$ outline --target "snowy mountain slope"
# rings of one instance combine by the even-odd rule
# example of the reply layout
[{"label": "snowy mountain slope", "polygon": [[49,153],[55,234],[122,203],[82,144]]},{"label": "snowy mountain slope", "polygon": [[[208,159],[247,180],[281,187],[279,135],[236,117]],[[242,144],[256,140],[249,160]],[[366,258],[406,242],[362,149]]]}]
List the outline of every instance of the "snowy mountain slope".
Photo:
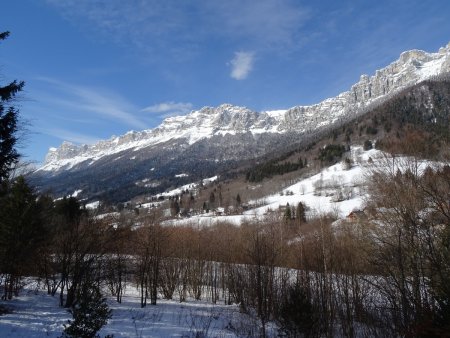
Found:
[{"label": "snowy mountain slope", "polygon": [[[299,106],[290,109],[258,113],[246,108],[225,104],[215,108],[206,107],[183,116],[166,118],[156,129],[132,132],[90,145],[75,145],[65,142],[58,148],[52,148],[48,154],[46,164],[29,176],[31,182],[39,191],[51,191],[55,197],[67,196],[78,190],[82,190],[78,198],[89,202],[106,199],[112,203],[125,202],[137,196],[157,194],[172,188],[215,175],[231,176],[245,166],[254,165],[256,161],[264,161],[301,148],[316,141],[333,129],[344,125],[392,100],[401,92],[415,89],[414,84],[430,77],[445,85],[450,69],[450,45],[433,54],[418,51],[404,52],[398,60],[371,77],[365,76],[351,90],[312,106]],[[439,96],[421,91],[416,91],[410,94],[423,105],[434,111],[433,105],[439,106]],[[440,107],[443,121],[447,121],[447,109]]]},{"label": "snowy mountain slope", "polygon": [[197,225],[208,226],[220,223],[230,223],[236,225],[240,225],[246,222],[261,221],[275,212],[276,217],[283,216],[278,211],[287,205],[295,208],[300,201],[307,207],[307,216],[312,218],[316,216],[331,213],[342,220],[354,210],[363,209],[365,200],[368,196],[367,189],[367,181],[373,170],[389,170],[394,172],[412,169],[423,172],[427,166],[438,167],[443,164],[426,160],[416,160],[403,156],[397,156],[394,162],[388,154],[376,149],[364,151],[362,146],[354,146],[345,157],[351,160],[352,164],[349,168],[344,162],[336,163],[307,178],[302,179],[278,192],[248,202],[249,209],[238,215],[217,215],[213,212],[198,215],[185,219],[176,219],[165,221],[166,225]]},{"label": "snowy mountain slope", "polygon": [[44,164],[38,171],[49,171],[68,170],[80,163],[85,162],[91,164],[103,157],[129,150],[134,151],[163,144],[175,140],[182,140],[186,144],[191,145],[201,140],[206,139],[219,135],[233,135],[247,133],[254,135],[267,134],[280,134],[291,132],[300,134],[330,125],[340,120],[345,120],[350,118],[379,102],[388,96],[404,88],[431,77],[450,72],[450,42],[445,48],[441,48],[437,53],[429,53],[418,50],[413,50],[402,53],[397,61],[378,71],[372,76],[362,75],[359,82],[352,86],[350,90],[311,106],[298,106],[287,110],[256,112],[244,107],[239,107],[228,104],[224,104],[216,108],[206,107],[185,116],[168,117],[157,128],[137,132],[131,131],[121,136],[102,141],[92,145],[76,145],[65,142],[58,148],[51,148],[48,153]]},{"label": "snowy mountain slope", "polygon": [[248,203],[250,208],[241,215],[217,216],[212,213],[195,216],[188,219],[170,220],[165,223],[173,225],[198,224],[207,226],[221,222],[227,222],[237,225],[255,220],[262,220],[272,212],[276,212],[288,204],[295,207],[300,202],[304,203],[309,209],[308,213],[311,217],[318,214],[337,213],[339,217],[345,217],[353,210],[362,207],[365,196],[365,189],[364,178],[370,167],[375,165],[386,156],[381,151],[373,149],[365,152],[361,146],[353,147],[347,157],[351,159],[354,165],[347,169],[341,162],[326,168],[314,175],[285,188],[281,191]]}]

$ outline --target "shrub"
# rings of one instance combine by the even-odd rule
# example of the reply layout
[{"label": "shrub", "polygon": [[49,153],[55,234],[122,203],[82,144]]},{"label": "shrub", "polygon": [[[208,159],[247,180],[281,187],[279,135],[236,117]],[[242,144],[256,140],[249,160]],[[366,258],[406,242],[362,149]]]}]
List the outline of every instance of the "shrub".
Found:
[{"label": "shrub", "polygon": [[363,148],[365,151],[369,150],[373,148],[372,142],[370,140],[366,140],[364,143]]},{"label": "shrub", "polygon": [[[72,308],[71,311],[73,318],[72,322],[69,319],[69,325],[65,327],[62,337],[65,338],[96,338],[100,336],[97,333],[107,322],[111,315],[111,311],[108,307],[106,300],[102,295],[98,286],[93,283],[85,282],[78,296],[78,300]],[[104,338],[111,338],[113,335],[109,335]]]},{"label": "shrub", "polygon": [[297,283],[289,286],[286,295],[279,306],[278,319],[281,329],[288,337],[308,337],[312,335],[314,327],[317,325],[317,315],[311,300],[306,289]]}]

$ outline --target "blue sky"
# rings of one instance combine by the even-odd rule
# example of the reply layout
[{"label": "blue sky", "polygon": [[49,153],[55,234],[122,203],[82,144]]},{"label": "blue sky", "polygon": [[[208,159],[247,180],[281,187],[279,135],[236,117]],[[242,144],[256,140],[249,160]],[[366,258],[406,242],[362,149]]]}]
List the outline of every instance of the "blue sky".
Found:
[{"label": "blue sky", "polygon": [[0,14],[0,31],[10,30],[12,36],[0,45],[0,80],[2,84],[13,79],[25,80],[26,88],[20,102],[21,115],[28,123],[27,137],[23,140],[21,150],[28,160],[41,162],[50,146],[59,146],[64,139],[76,143],[90,143],[132,130],[154,128],[167,116],[184,114],[202,107],[229,103],[260,111],[317,103],[349,89],[361,74],[371,74],[397,59],[402,51],[416,48],[435,52],[450,41],[450,0],[361,1],[227,0],[19,0],[3,2]]}]

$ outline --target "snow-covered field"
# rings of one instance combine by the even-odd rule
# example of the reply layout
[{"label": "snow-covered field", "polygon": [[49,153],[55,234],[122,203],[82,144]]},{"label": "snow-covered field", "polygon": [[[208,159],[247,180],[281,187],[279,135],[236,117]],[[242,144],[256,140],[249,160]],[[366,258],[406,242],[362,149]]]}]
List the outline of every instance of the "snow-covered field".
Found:
[{"label": "snow-covered field", "polygon": [[[249,336],[245,333],[253,332],[257,337],[258,323],[252,318],[239,312],[238,306],[234,305],[228,306],[219,302],[215,305],[207,301],[198,301],[190,300],[180,303],[175,300],[165,300],[159,299],[156,306],[148,305],[144,308],[140,308],[140,300],[137,290],[129,285],[121,304],[117,303],[112,297],[108,299],[108,304],[112,312],[112,317],[104,328],[99,332],[101,336],[112,334],[116,337],[229,337]],[[65,309],[58,306],[58,298],[46,294],[44,290],[37,290],[35,285],[29,285],[22,292],[20,296],[10,301],[0,301],[0,304],[9,309],[9,313],[0,316],[0,337],[60,337],[66,323],[72,318],[70,313]]]}]

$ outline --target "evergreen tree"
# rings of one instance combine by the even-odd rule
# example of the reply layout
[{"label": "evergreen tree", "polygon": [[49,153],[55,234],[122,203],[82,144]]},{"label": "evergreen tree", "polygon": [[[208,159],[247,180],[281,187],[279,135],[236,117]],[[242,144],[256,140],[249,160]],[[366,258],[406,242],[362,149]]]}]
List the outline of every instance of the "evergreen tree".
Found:
[{"label": "evergreen tree", "polygon": [[370,140],[366,140],[364,143],[363,148],[365,151],[369,150],[373,148],[372,142]]},{"label": "evergreen tree", "polygon": [[28,185],[23,177],[19,177],[13,182],[3,182],[0,197],[0,272],[4,274],[4,293],[3,298],[10,299],[18,292],[18,283],[23,275],[33,269],[33,263],[36,259],[35,255],[46,236],[42,218],[41,205],[37,202],[37,197]]},{"label": "evergreen tree", "polygon": [[209,200],[209,204],[210,208],[214,209],[215,205],[215,196],[214,192],[211,192],[210,195]]},{"label": "evergreen tree", "polygon": [[287,337],[309,337],[313,336],[313,327],[318,324],[319,319],[311,298],[306,289],[305,289],[298,283],[288,286],[284,297],[279,305],[278,314],[278,323],[279,321],[281,331],[285,333]]},{"label": "evergreen tree", "polygon": [[174,216],[178,215],[180,212],[180,205],[177,200],[172,200],[170,205],[171,215]]},{"label": "evergreen tree", "polygon": [[[24,81],[14,81],[4,86],[0,86],[0,183],[9,177],[9,175],[11,168],[17,161],[19,157],[19,154],[15,148],[17,142],[18,120],[18,109],[13,106],[14,100],[18,92],[22,90],[24,85]],[[5,39],[9,36],[9,32],[0,33],[0,41]]]},{"label": "evergreen tree", "polygon": [[80,204],[78,200],[74,197],[70,197],[68,198],[64,197],[63,199],[56,201],[55,206],[55,210],[54,214],[58,219],[59,224],[68,228],[74,227],[75,225],[79,224],[82,217],[85,211],[80,208]]},{"label": "evergreen tree", "polygon": [[305,207],[303,203],[301,202],[299,202],[297,206],[297,207],[296,213],[297,221],[299,224],[306,223]]},{"label": "evergreen tree", "polygon": [[239,192],[236,197],[236,202],[237,206],[240,206],[241,204],[241,198]]},{"label": "evergreen tree", "polygon": [[285,211],[284,216],[285,220],[289,221],[290,219],[291,221],[292,216],[291,209],[289,203],[288,204],[287,202]]},{"label": "evergreen tree", "polygon": [[221,191],[219,191],[219,207],[221,207],[223,203],[223,197]]},{"label": "evergreen tree", "polygon": [[85,282],[79,293],[78,297],[79,301],[71,308],[71,311],[73,318],[65,328],[63,332],[63,338],[92,338],[100,337],[97,333],[103,326],[107,324],[108,319],[111,318],[111,312],[106,302],[106,298],[103,297],[97,284],[92,282]]}]

